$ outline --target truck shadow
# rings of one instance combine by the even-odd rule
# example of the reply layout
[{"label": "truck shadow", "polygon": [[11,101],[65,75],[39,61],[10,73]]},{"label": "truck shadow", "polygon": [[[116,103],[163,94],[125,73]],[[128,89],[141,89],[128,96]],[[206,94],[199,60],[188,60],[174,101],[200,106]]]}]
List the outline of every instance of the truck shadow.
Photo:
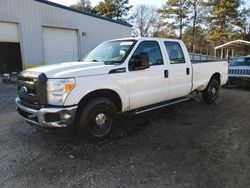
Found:
[{"label": "truck shadow", "polygon": [[238,91],[236,90],[241,91],[250,91],[250,86],[241,86],[231,85],[223,88],[231,90],[235,90]]},{"label": "truck shadow", "polygon": [[121,117],[120,122],[118,119],[118,122],[115,128],[111,134],[109,139],[113,140],[120,139],[127,137],[130,137],[141,133],[146,131],[150,128],[153,128],[153,126],[157,126],[158,121],[168,121],[172,119],[174,119],[173,118],[177,112],[178,107],[167,107],[160,109],[149,112],[139,115],[134,115],[123,117]]},{"label": "truck shadow", "polygon": [[72,129],[68,129],[58,132],[58,130],[52,131],[54,130],[46,131],[42,130],[38,130],[42,137],[50,137],[52,142],[56,142],[62,144],[71,144],[75,145],[88,144],[97,144],[115,141],[125,139],[142,135],[148,135],[152,130],[156,128],[160,128],[164,122],[169,122],[174,121],[181,116],[182,110],[182,106],[186,104],[191,102],[184,102],[186,103],[178,104],[173,106],[167,107],[149,112],[139,115],[120,116],[118,119],[116,124],[109,136],[109,137],[103,140],[99,141],[95,141],[86,139],[81,136],[77,129],[73,128]]}]

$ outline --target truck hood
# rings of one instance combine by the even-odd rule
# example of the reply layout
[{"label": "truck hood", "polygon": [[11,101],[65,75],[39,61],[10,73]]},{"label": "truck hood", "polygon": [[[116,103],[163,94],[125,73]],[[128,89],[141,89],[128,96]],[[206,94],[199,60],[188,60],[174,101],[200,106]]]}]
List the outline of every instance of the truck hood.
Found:
[{"label": "truck hood", "polygon": [[229,70],[250,70],[250,66],[233,66],[229,65]]},{"label": "truck hood", "polygon": [[30,71],[31,72],[36,74],[43,73],[49,78],[58,78],[75,77],[92,76],[99,75],[108,74],[110,70],[111,70],[115,67],[117,67],[117,65],[106,65],[102,62],[66,62],[68,63],[64,63],[52,65],[42,66],[34,68],[29,69],[24,72],[23,75],[26,74],[28,75]]}]

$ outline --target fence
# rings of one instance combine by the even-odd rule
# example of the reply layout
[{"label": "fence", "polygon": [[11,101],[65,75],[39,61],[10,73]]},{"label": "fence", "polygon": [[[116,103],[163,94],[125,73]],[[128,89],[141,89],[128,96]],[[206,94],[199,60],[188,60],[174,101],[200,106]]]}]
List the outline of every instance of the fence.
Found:
[{"label": "fence", "polygon": [[222,59],[215,58],[212,56],[202,54],[190,53],[189,53],[191,61],[204,61],[213,60],[211,61],[216,60],[220,60]]}]

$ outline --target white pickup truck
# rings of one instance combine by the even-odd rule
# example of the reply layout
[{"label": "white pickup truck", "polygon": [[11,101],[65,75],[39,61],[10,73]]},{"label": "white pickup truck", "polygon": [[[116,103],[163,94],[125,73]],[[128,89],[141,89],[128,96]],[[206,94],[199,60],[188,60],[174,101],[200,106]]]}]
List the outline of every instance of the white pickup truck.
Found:
[{"label": "white pickup truck", "polygon": [[107,136],[115,124],[115,120],[118,114],[122,112],[129,112],[137,114],[141,113],[172,104],[188,100],[188,95],[193,92],[202,92],[204,100],[208,103],[214,103],[218,97],[219,87],[227,82],[228,78],[228,66],[227,62],[191,62],[188,52],[183,42],[179,40],[152,38],[127,38],[108,41],[101,44],[84,57],[80,62],[71,62],[34,68],[26,70],[20,73],[18,77],[18,89],[19,97],[16,99],[17,109],[20,115],[30,123],[46,128],[53,127],[68,127],[76,125],[83,134],[92,138],[101,139]]}]

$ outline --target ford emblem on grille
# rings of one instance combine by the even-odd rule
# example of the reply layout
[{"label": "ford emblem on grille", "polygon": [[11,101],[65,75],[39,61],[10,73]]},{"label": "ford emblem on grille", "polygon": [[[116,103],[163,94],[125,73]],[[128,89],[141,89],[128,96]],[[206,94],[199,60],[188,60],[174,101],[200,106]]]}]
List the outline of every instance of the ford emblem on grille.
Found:
[{"label": "ford emblem on grille", "polygon": [[23,86],[20,88],[20,92],[23,93],[27,93],[28,91],[27,87],[25,86]]}]

